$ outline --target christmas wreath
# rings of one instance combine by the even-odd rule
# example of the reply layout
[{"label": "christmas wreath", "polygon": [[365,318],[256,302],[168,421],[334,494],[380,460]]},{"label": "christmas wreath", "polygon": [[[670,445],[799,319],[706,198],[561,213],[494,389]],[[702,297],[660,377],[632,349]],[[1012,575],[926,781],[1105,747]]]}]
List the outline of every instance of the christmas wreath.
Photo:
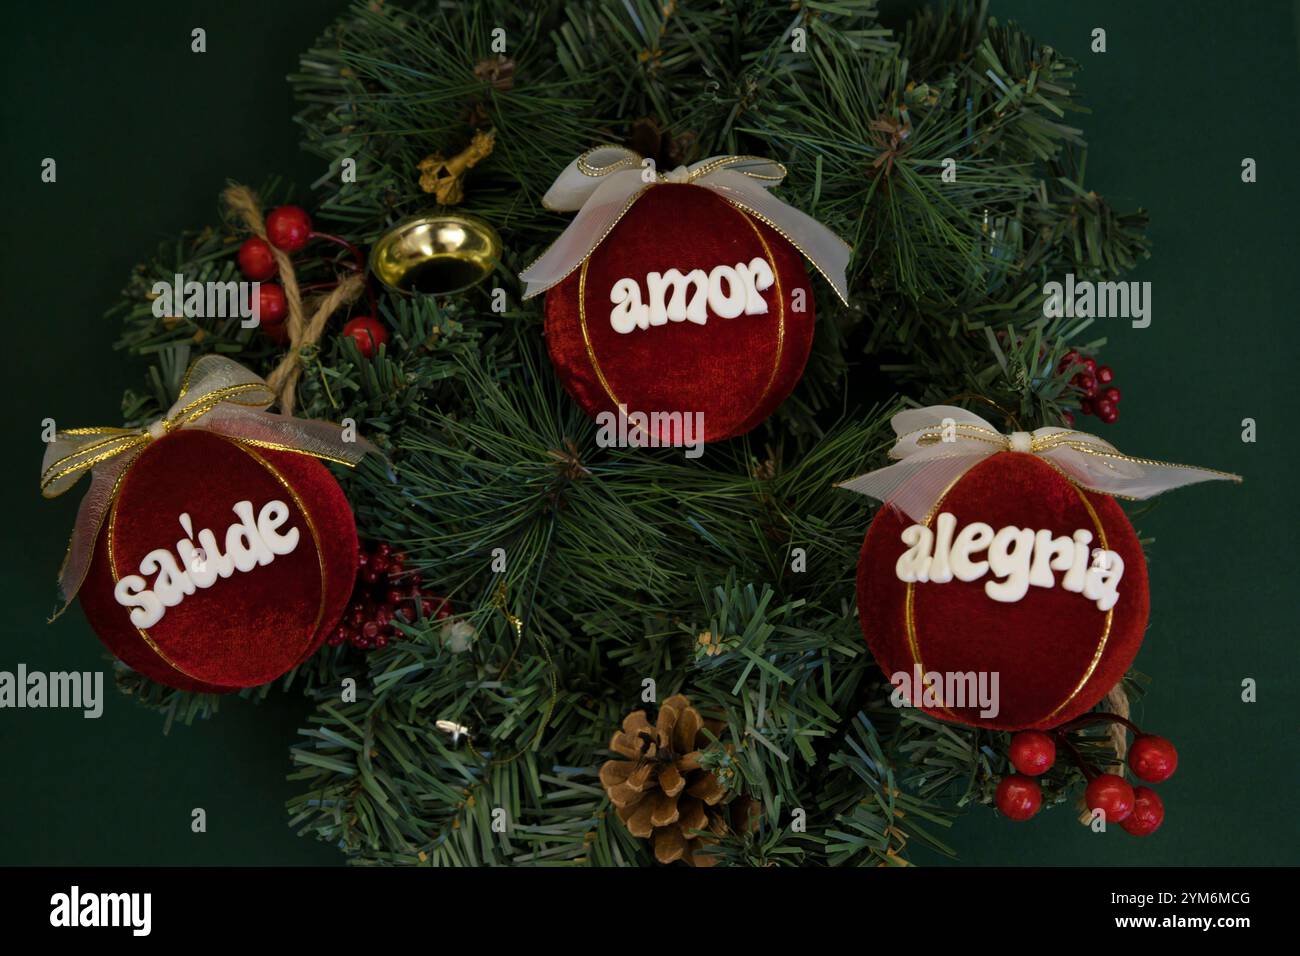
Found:
[{"label": "christmas wreath", "polygon": [[[1113,423],[1121,397],[1085,318],[1044,305],[1050,281],[1114,281],[1148,254],[1143,211],[1119,212],[1085,182],[1075,63],[972,2],[919,11],[900,31],[879,24],[873,0],[828,4],[478,1],[474,3],[358,3],[310,47],[291,79],[306,147],[328,167],[308,200],[276,181],[224,190],[220,222],[165,245],[133,274],[112,312],[124,352],[148,362],[143,386],[124,396],[120,427],[61,432],[48,451],[41,487],[52,496],[91,478],[61,581],[117,656],[118,687],[176,722],[212,715],[223,694],[305,693],[315,709],[293,752],[291,825],[365,864],[905,864],[918,844],[949,854],[941,830],[973,803],[992,805],[1013,821],[1081,799],[1087,821],[1149,834],[1165,813],[1149,784],[1174,773],[1175,748],[1127,719],[1141,681],[1129,669],[1148,624],[1143,550],[1119,503],[1192,481],[1231,477],[1127,456],[1075,422]],[[979,680],[1001,676],[992,700]]]}]

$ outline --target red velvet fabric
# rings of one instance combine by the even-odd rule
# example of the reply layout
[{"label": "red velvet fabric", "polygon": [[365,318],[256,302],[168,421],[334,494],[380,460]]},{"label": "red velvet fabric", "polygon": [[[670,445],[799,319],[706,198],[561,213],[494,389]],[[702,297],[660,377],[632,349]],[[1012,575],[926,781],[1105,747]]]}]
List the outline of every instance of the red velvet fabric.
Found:
[{"label": "red velvet fabric", "polygon": [[[801,376],[812,344],[815,314],[811,287],[800,254],[782,237],[708,189],[688,184],[659,184],[645,190],[588,260],[585,293],[586,326],[592,354],[582,333],[578,297],[581,268],[546,294],[546,333],[550,355],[567,390],[590,416],[617,409],[610,393],[631,412],[703,412],[704,440],[716,441],[742,434],[764,421],[789,394]],[[711,310],[704,326],[686,320],[620,334],[610,326],[611,288],[624,276],[637,281],[644,302],[648,301],[646,274],[676,268],[682,272],[747,262],[756,257],[767,258],[778,281],[762,294],[770,309],[766,314],[719,318]],[[780,330],[777,285],[784,300],[784,330]],[[794,290],[802,289],[803,312],[794,312]],[[602,384],[590,355],[594,355],[609,389]]]},{"label": "red velvet fabric", "polygon": [[[1059,472],[1032,455],[1008,452],[995,454],[972,469],[947,493],[938,510],[955,514],[959,529],[979,520],[997,529],[1011,525],[1069,535],[1080,528],[1094,532],[1091,547],[1100,547],[1093,521],[1079,495],[1089,500],[1105,532],[1109,548],[1124,559],[1124,571],[1101,659],[1082,688],[1075,691],[1096,654],[1107,615],[1081,594],[1064,591],[1058,571],[1054,588],[1031,587],[1020,602],[1004,603],[991,599],[983,590],[992,573],[972,582],[920,583],[913,585],[916,642],[924,672],[998,671],[1001,712],[994,718],[980,718],[976,707],[932,712],[937,717],[1004,729],[1051,728],[1090,710],[1123,676],[1140,648],[1148,620],[1149,598],[1145,564],[1139,542],[1125,514],[1111,497],[1078,491]],[[895,562],[906,549],[899,536],[912,520],[891,508],[881,508],[866,536],[860,558],[857,587],[860,622],[870,648],[886,676],[902,670],[913,675],[914,658],[905,627],[906,584],[896,577]]]},{"label": "red velvet fabric", "polygon": [[[222,693],[271,681],[314,653],[344,610],[355,579],[358,546],[354,518],[341,488],[323,465],[309,456],[258,449],[246,450],[232,441],[197,428],[170,433],[149,446],[128,469],[120,488],[111,525],[114,569],[109,567],[108,520],[101,531],[92,564],[79,595],[82,607],[99,638],[127,665],[153,679],[179,689]],[[239,520],[231,507],[240,500],[251,501],[255,514],[271,499],[285,502],[290,515],[280,532],[298,527],[300,535],[296,549],[246,572],[237,571],[186,597],[146,631],[158,649],[152,648],[128,618],[130,609],[117,603],[113,593],[117,579],[137,572],[142,558],[155,548],[175,553],[176,543],[187,538],[178,516],[189,513],[195,537],[205,528],[212,530],[223,554],[227,529]],[[314,527],[321,543],[319,552],[310,528]],[[156,575],[143,575],[151,587]]]}]

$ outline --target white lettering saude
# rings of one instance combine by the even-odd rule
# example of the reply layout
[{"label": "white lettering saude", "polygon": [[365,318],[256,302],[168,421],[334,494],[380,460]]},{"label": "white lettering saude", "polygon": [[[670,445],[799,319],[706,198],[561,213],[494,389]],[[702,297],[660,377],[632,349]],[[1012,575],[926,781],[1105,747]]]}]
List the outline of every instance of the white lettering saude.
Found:
[{"label": "white lettering saude", "polygon": [[[283,501],[273,500],[266,503],[255,516],[252,502],[244,500],[231,507],[239,520],[227,529],[223,554],[212,530],[204,528],[195,538],[189,513],[178,516],[186,537],[176,543],[175,553],[162,549],[151,550],[140,562],[139,573],[122,577],[115,587],[114,596],[118,604],[132,609],[129,616],[135,626],[143,629],[154,625],[163,617],[167,608],[176,606],[197,590],[211,587],[218,579],[230,577],[235,571],[245,572],[271,563],[275,557],[293,552],[300,540],[299,528],[280,531],[290,516],[289,508]],[[156,575],[152,587],[147,583],[149,575]]]}]

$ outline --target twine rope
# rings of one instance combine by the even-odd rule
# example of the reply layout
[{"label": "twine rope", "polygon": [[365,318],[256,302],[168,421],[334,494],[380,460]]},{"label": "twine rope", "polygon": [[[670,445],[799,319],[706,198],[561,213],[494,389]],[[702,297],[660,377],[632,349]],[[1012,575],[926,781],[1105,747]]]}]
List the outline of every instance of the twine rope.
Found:
[{"label": "twine rope", "polygon": [[[293,415],[296,396],[296,387],[302,373],[301,356],[318,343],[331,316],[342,306],[356,300],[364,289],[365,279],[360,273],[346,277],[324,297],[311,300],[312,312],[307,316],[292,260],[288,254],[267,241],[276,263],[280,281],[285,293],[288,313],[287,325],[290,347],[279,363],[266,380],[273,391],[282,414]],[[252,190],[240,184],[230,184],[222,195],[227,207],[250,232],[266,242],[267,234],[261,208]]]}]

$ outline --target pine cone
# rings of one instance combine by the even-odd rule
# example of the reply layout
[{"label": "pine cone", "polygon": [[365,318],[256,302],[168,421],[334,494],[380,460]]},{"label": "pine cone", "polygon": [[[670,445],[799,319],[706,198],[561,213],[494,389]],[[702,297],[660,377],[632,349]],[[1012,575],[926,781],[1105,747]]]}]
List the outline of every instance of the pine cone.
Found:
[{"label": "pine cone", "polygon": [[599,777],[619,817],[635,837],[652,839],[656,859],[663,864],[683,860],[693,865],[711,866],[714,858],[698,850],[737,829],[747,829],[757,821],[756,805],[747,798],[729,800],[726,788],[700,762],[702,750],[709,742],[705,726],[716,735],[724,727],[720,721],[704,721],[685,695],[674,695],[662,703],[655,726],[649,723],[644,709],[630,713],[612,738],[608,749],[628,759],[612,759],[601,766]]}]

